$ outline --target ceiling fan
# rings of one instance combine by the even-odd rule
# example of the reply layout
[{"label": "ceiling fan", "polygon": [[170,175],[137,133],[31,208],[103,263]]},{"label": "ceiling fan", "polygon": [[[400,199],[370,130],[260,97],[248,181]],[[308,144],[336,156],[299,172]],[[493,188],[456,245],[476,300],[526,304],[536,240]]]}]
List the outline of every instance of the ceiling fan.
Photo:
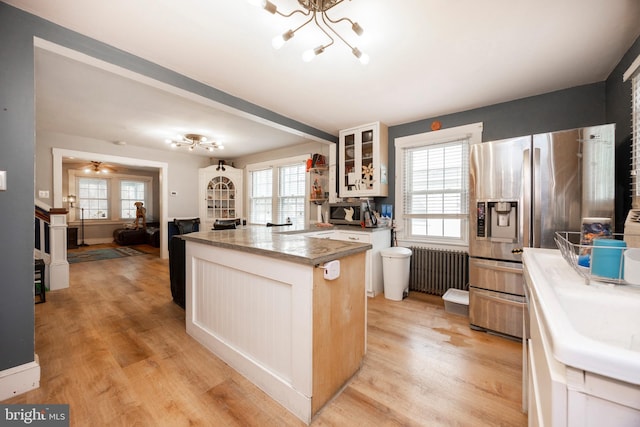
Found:
[{"label": "ceiling fan", "polygon": [[107,165],[102,162],[98,161],[90,161],[90,164],[82,167],[81,169],[88,174],[107,174],[112,173],[116,171],[111,165]]}]

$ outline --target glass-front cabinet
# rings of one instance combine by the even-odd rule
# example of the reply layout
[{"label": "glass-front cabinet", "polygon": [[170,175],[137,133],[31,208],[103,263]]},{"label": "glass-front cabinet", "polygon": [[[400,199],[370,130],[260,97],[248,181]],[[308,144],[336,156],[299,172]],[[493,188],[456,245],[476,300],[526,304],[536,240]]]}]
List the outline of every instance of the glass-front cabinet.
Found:
[{"label": "glass-front cabinet", "polygon": [[220,165],[213,165],[199,170],[199,193],[201,196],[199,205],[201,225],[201,231],[210,230],[213,224],[216,219],[238,219],[242,217],[242,184],[243,170],[224,165],[224,171]]},{"label": "glass-front cabinet", "polygon": [[379,122],[371,123],[354,128],[340,131],[339,140],[339,196],[343,198],[348,197],[367,197],[388,196],[388,133],[387,126]]}]

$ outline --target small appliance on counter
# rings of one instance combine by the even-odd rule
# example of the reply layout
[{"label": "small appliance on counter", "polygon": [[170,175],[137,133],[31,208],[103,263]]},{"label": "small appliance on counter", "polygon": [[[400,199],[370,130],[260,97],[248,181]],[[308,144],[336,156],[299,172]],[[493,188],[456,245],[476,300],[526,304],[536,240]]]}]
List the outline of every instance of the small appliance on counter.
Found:
[{"label": "small appliance on counter", "polygon": [[329,204],[329,223],[337,225],[355,225],[360,226],[363,222],[366,225],[368,218],[372,228],[376,226],[376,218],[373,212],[375,209],[375,204],[366,199],[353,202],[347,202],[333,203]]}]

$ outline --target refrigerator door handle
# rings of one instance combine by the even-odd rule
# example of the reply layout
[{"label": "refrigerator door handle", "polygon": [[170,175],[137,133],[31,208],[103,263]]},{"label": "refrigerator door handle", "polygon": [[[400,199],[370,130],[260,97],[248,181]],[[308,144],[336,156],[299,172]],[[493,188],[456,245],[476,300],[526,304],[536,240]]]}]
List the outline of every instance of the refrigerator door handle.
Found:
[{"label": "refrigerator door handle", "polygon": [[531,198],[532,185],[531,156],[531,150],[527,148],[523,150],[522,186],[522,198],[523,202],[522,211],[523,224],[522,222],[523,244],[524,247],[532,247],[531,236],[531,217],[532,213]]},{"label": "refrigerator door handle", "polygon": [[522,264],[518,264],[511,262],[504,262],[500,261],[486,260],[474,258],[470,258],[470,262],[472,267],[481,268],[496,271],[517,274],[522,274]]},{"label": "refrigerator door handle", "polygon": [[541,149],[534,147],[533,151],[532,168],[532,190],[533,194],[531,211],[532,217],[531,225],[532,229],[532,244],[531,246],[536,248],[541,247],[542,237],[541,208],[542,204],[541,173]]}]

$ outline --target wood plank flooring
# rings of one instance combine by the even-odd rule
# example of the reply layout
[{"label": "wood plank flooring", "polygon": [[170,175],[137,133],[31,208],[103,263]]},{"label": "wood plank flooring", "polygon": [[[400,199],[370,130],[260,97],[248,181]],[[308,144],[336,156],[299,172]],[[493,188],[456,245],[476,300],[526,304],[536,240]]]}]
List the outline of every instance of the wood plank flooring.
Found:
[{"label": "wood plank flooring", "polygon": [[[70,265],[70,288],[48,293],[46,303],[36,305],[36,349],[42,368],[40,388],[3,402],[8,403],[69,403],[71,426],[298,426],[304,424],[186,334],[183,310],[171,301],[168,262],[157,257],[157,249],[142,245],[138,247],[154,254]],[[526,426],[527,418],[521,411],[521,347],[520,343],[469,329],[467,318],[445,312],[440,299],[413,293],[402,302],[388,301],[381,296],[368,300],[368,350],[362,367],[339,396],[329,402],[312,422],[312,426]]]}]

